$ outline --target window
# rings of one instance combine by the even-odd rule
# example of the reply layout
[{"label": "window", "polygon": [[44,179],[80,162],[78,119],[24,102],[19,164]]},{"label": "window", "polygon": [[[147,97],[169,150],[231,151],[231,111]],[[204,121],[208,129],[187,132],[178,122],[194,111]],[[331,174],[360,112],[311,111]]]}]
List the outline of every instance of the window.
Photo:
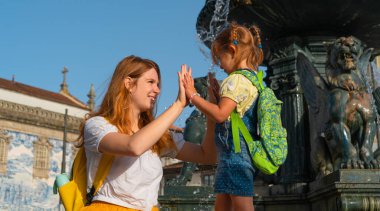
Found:
[{"label": "window", "polygon": [[33,177],[40,178],[46,178],[46,180],[49,176],[50,162],[50,155],[49,157],[52,147],[53,146],[49,143],[47,138],[44,137],[39,139],[39,141],[35,142],[34,145],[34,156],[33,173]]}]

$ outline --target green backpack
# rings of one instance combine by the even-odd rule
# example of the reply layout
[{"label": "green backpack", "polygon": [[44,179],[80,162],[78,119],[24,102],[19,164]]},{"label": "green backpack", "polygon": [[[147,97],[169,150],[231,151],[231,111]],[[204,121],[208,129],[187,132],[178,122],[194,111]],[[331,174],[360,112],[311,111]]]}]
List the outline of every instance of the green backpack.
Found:
[{"label": "green backpack", "polygon": [[266,174],[274,174],[278,169],[280,165],[284,163],[288,152],[287,143],[287,134],[286,129],[282,126],[281,115],[281,111],[282,101],[277,99],[272,89],[263,86],[263,72],[261,71],[256,75],[254,72],[246,70],[237,70],[230,74],[239,74],[243,75],[251,81],[253,85],[259,90],[258,109],[257,111],[260,136],[260,140],[253,140],[252,137],[244,123],[235,109],[231,114],[232,128],[233,141],[235,149],[235,153],[241,152],[240,144],[239,131],[241,132],[246,142],[254,165],[261,171]]}]

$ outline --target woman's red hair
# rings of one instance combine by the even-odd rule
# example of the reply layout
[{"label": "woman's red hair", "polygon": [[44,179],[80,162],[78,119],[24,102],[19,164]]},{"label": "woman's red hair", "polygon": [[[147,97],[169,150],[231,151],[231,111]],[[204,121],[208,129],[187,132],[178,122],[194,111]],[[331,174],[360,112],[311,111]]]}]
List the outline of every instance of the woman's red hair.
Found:
[{"label": "woman's red hair", "polygon": [[[142,74],[153,68],[156,70],[160,81],[161,81],[161,76],[159,67],[153,60],[145,59],[135,56],[129,56],[120,61],[115,70],[106,93],[98,110],[87,114],[80,126],[80,134],[78,138],[79,143],[78,144],[79,147],[83,145],[84,133],[84,127],[86,120],[87,120],[95,116],[101,116],[117,127],[120,133],[128,134],[132,134],[131,121],[129,118],[131,110],[128,108],[131,103],[130,93],[126,88],[124,84],[124,79],[128,77],[132,78],[135,83]],[[159,154],[163,148],[176,148],[168,130],[157,143],[152,148],[153,151]],[[152,109],[141,113],[140,118],[138,122],[140,129],[154,120],[154,114],[156,109],[152,107]]]}]

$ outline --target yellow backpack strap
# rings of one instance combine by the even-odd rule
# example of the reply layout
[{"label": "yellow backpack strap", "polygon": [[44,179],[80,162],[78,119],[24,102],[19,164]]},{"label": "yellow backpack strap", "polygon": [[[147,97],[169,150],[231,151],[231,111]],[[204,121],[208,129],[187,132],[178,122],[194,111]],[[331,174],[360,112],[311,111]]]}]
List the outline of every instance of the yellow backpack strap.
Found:
[{"label": "yellow backpack strap", "polygon": [[93,196],[95,195],[103,184],[104,181],[107,176],[112,165],[113,159],[114,161],[114,156],[109,155],[107,154],[103,154],[101,161],[99,163],[97,173],[96,173],[94,181],[90,191],[87,195],[87,204],[85,205],[89,205],[92,201]]},{"label": "yellow backpack strap", "polygon": [[108,174],[113,162],[114,156],[109,155],[107,154],[103,154],[101,161],[99,162],[98,171],[97,171],[93,185],[95,188],[95,195],[99,189],[102,185],[105,179]]}]

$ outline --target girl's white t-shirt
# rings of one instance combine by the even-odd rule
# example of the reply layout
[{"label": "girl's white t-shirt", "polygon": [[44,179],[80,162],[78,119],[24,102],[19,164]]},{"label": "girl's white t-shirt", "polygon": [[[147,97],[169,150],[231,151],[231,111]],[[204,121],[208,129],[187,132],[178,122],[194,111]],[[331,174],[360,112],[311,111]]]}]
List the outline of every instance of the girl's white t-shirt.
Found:
[{"label": "girl's white t-shirt", "polygon": [[[157,200],[160,182],[163,174],[162,164],[158,155],[149,150],[139,156],[116,156],[112,164],[110,171],[98,193],[94,196],[93,201],[103,201],[121,206],[145,211],[149,211],[158,204]],[[95,116],[86,121],[84,131],[84,145],[87,158],[87,177],[88,191],[90,190],[98,168],[98,165],[102,156],[98,149],[100,142],[105,135],[112,132],[118,132],[118,129],[104,118],[99,116]],[[171,133],[178,150],[166,150],[160,156],[166,156],[175,157],[177,152],[181,150],[184,144],[183,136],[179,133]]]}]

